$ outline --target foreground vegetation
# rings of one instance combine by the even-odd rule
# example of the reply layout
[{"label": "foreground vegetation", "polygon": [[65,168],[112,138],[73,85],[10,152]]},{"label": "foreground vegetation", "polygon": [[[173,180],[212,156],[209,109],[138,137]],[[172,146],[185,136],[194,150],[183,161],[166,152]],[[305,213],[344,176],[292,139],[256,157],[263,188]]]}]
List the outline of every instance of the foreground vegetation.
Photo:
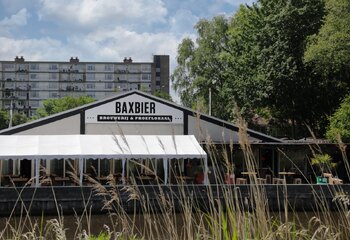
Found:
[{"label": "foreground vegetation", "polygon": [[[0,229],[0,239],[128,239],[350,239],[349,197],[344,193],[339,194],[334,200],[339,202],[336,217],[322,202],[322,193],[314,198],[320,199],[318,210],[310,214],[304,213],[296,213],[286,208],[277,213],[271,213],[268,208],[267,197],[261,185],[256,184],[257,176],[253,174],[250,178],[251,184],[251,197],[243,202],[237,202],[239,191],[235,188],[228,188],[223,192],[224,202],[217,201],[210,190],[205,194],[209,201],[208,211],[203,212],[195,203],[191,196],[186,195],[184,190],[180,196],[181,215],[175,211],[174,199],[169,198],[161,190],[159,181],[156,186],[160,191],[158,198],[160,205],[160,212],[156,211],[147,201],[147,196],[140,195],[140,187],[133,183],[127,185],[123,188],[128,193],[129,201],[138,200],[141,204],[142,214],[127,214],[122,205],[120,193],[114,178],[110,176],[108,181],[109,189],[88,176],[85,176],[92,185],[96,194],[105,197],[104,209],[108,212],[105,217],[105,226],[100,229],[100,233],[92,233],[93,219],[88,206],[83,214],[75,216],[76,222],[75,226],[65,224],[64,217],[60,212],[61,207],[57,206],[57,217],[46,221],[44,216],[35,220],[29,216],[27,210],[23,208],[23,215],[19,218],[10,217]],[[243,151],[246,165],[248,171],[254,171],[257,166],[245,131],[246,127],[241,122],[240,135],[240,147]],[[225,165],[226,172],[231,172],[234,166],[228,153],[220,155],[221,161],[217,160],[218,152],[214,145],[208,143],[209,154],[214,160],[213,166]],[[220,170],[213,168],[214,173],[218,182],[223,182],[223,177]],[[79,181],[78,174],[72,171],[72,177]],[[253,207],[249,212],[245,209],[246,204]],[[67,234],[68,227],[73,234],[69,238]],[[233,152],[233,146],[225,153]],[[303,218],[304,214],[308,219]]]}]

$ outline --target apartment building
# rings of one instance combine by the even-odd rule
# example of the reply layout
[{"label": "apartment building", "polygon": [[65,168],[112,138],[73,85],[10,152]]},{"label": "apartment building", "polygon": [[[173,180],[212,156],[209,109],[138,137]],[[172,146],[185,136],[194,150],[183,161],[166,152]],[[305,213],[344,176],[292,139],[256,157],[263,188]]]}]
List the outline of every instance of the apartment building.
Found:
[{"label": "apartment building", "polygon": [[11,109],[11,103],[14,111],[22,112],[29,116],[35,114],[37,108],[41,106],[44,100],[52,98],[59,98],[67,96],[90,96],[99,100],[118,92],[134,90],[139,90],[149,93],[154,93],[158,91],[169,93],[169,55],[153,55],[153,62],[135,62],[129,57],[120,62],[80,62],[77,57],[73,58],[66,62],[46,61],[27,61],[22,57],[17,57],[12,61],[0,61],[0,105],[2,109]]}]

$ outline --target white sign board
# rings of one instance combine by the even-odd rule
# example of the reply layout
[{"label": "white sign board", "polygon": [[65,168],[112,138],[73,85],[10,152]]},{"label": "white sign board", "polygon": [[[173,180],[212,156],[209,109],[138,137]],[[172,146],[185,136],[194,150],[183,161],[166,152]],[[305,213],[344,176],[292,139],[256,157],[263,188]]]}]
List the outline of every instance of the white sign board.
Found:
[{"label": "white sign board", "polygon": [[107,103],[85,111],[85,123],[111,123],[115,122],[122,123],[168,123],[183,124],[183,112],[177,109],[167,105],[139,95],[137,94],[133,94],[123,98],[113,101]]}]

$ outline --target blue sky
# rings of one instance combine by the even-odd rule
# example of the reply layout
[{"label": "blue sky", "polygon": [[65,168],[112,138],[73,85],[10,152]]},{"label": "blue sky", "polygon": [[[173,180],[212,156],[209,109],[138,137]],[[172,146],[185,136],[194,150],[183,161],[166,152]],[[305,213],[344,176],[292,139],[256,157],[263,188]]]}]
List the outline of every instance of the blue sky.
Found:
[{"label": "blue sky", "polygon": [[209,19],[216,15],[222,14],[230,16],[236,11],[240,4],[251,4],[254,0],[0,0],[0,60],[12,60],[16,56],[23,56],[27,60],[67,61],[71,56],[78,57],[82,61],[110,61],[119,62],[125,57],[132,57],[135,62],[152,61],[152,54],[163,54],[170,55],[171,73],[176,65],[176,55],[177,47],[183,38],[188,37],[195,39],[196,36],[193,27],[198,20],[202,18]]}]

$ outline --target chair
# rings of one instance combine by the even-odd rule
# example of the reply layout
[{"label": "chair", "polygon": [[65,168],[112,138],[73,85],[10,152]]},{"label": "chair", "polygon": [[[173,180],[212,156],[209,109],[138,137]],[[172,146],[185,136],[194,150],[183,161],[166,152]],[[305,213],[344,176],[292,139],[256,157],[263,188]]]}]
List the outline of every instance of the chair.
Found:
[{"label": "chair", "polygon": [[264,178],[257,178],[257,184],[266,184],[266,179]]},{"label": "chair", "polygon": [[272,182],[272,176],[270,174],[266,174],[265,176],[266,182],[267,184],[271,184]]},{"label": "chair", "polygon": [[273,178],[273,184],[286,184],[286,183],[285,179],[279,178]]},{"label": "chair", "polygon": [[243,178],[236,178],[236,184],[247,184],[247,179]]},{"label": "chair", "polygon": [[333,184],[337,185],[338,184],[342,184],[343,182],[342,180],[338,178],[333,176],[332,173],[322,173],[322,176],[328,178],[328,182],[329,184]]},{"label": "chair", "polygon": [[302,184],[302,179],[300,178],[294,178],[293,183],[294,184]]}]

